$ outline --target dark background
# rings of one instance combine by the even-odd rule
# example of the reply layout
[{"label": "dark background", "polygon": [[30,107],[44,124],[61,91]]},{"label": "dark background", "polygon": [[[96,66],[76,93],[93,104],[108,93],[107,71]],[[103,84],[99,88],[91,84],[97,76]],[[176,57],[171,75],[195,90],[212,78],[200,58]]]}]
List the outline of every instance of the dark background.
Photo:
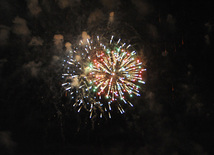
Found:
[{"label": "dark background", "polygon": [[[169,1],[147,0],[131,0],[123,1],[103,0],[99,1],[77,0],[28,0],[24,1],[8,0],[1,0],[0,5],[0,114],[0,154],[104,154],[132,154],[136,155],[171,154],[175,155],[184,154],[213,154],[213,105],[212,76],[213,68],[212,48],[213,40],[213,30],[214,20],[211,1],[191,1],[173,0]],[[84,30],[92,37],[96,35],[115,35],[129,41],[135,46],[145,63],[147,70],[145,75],[146,83],[142,89],[142,96],[133,98],[134,108],[126,108],[126,113],[121,115],[115,110],[111,119],[88,118],[88,113],[83,112],[79,114],[67,104],[67,99],[62,92],[61,84],[61,62],[65,54],[66,47],[64,46],[66,42],[75,43],[80,39]],[[110,22],[109,17],[110,12],[114,12],[114,20]],[[59,40],[56,35],[64,37]]]}]

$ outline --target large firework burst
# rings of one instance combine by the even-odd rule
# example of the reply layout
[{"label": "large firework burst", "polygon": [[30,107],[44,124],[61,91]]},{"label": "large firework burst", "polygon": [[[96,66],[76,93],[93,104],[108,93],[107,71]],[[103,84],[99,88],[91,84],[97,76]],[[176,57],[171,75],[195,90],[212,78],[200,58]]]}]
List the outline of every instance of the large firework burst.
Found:
[{"label": "large firework burst", "polygon": [[114,35],[108,42],[104,44],[99,41],[99,36],[97,36],[97,43],[95,43],[96,47],[90,48],[89,47],[89,51],[93,51],[94,55],[92,62],[90,65],[90,81],[93,85],[93,90],[96,94],[100,100],[107,100],[108,102],[107,106],[104,106],[105,108],[108,107],[108,111],[111,111],[111,104],[113,103],[117,104],[117,107],[120,112],[123,113],[125,112],[121,104],[121,100],[124,104],[128,104],[132,106],[132,103],[127,99],[135,95],[140,96],[140,83],[145,83],[142,78],[142,72],[147,69],[142,68],[143,65],[138,58],[137,60],[136,52],[131,46],[130,44],[126,45],[126,43],[121,43],[121,38],[114,42]]},{"label": "large firework burst", "polygon": [[100,117],[102,117],[104,111],[107,112],[109,117],[111,118],[110,112],[112,109],[111,105],[115,104],[121,114],[125,112],[121,104],[128,104],[133,106],[129,100],[133,95],[140,96],[140,83],[145,83],[142,78],[142,72],[147,69],[142,68],[142,63],[138,58],[137,60],[136,52],[131,46],[130,44],[126,45],[126,43],[121,43],[121,39],[114,41],[113,35],[110,40],[102,43],[98,35],[93,41],[88,39],[83,47],[83,42],[81,39],[79,48],[75,48],[74,50],[71,50],[68,56],[63,65],[66,69],[66,73],[62,74],[65,81],[61,86],[64,86],[66,91],[71,95],[71,99],[75,101],[73,105],[74,107],[78,107],[78,113],[83,107],[90,112],[90,119],[92,116],[93,112],[99,109]]}]

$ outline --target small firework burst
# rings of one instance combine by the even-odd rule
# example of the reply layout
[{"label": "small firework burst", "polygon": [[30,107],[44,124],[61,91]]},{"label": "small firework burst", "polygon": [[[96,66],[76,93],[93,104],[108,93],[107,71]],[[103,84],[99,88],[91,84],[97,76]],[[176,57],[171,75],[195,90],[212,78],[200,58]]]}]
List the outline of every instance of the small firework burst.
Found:
[{"label": "small firework burst", "polygon": [[87,74],[89,70],[88,64],[90,63],[90,57],[88,53],[88,51],[84,50],[82,44],[81,46],[81,42],[78,47],[73,49],[69,51],[69,53],[64,61],[62,65],[64,69],[64,73],[62,75],[63,82],[62,85],[66,91],[66,95],[69,95],[74,107],[76,107],[78,112],[80,112],[82,108],[90,112],[90,119],[92,116],[93,112],[99,110],[101,114],[100,114],[102,117],[102,108],[100,107],[101,103],[99,100],[96,100],[96,95],[95,97],[91,90],[93,86],[89,84]]}]

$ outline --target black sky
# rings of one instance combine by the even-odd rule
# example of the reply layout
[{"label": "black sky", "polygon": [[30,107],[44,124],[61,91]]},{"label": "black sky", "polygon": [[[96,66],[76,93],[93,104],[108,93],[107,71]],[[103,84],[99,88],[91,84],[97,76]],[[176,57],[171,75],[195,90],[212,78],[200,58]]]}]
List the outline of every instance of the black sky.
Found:
[{"label": "black sky", "polygon": [[[211,1],[190,2],[175,0],[168,1],[146,0],[109,1],[105,0],[98,1],[76,0],[28,0],[24,1],[8,0],[1,0],[0,5],[0,117],[0,154],[97,154],[101,155],[114,154],[135,155],[146,154],[150,155],[163,154],[213,154],[213,107],[212,83],[213,79],[212,71],[213,61],[211,56],[213,49],[213,29],[214,21]],[[75,44],[82,36],[84,30],[91,38],[97,34],[107,36],[115,35],[129,41],[134,45],[145,63],[147,70],[145,77],[146,83],[143,88],[141,97],[133,99],[134,108],[127,108],[124,116],[115,111],[111,119],[88,118],[88,114],[84,112],[80,114],[68,104],[68,100],[62,92],[61,83],[61,63],[64,58],[66,49],[66,41]],[[113,20],[108,16],[114,11]]]}]

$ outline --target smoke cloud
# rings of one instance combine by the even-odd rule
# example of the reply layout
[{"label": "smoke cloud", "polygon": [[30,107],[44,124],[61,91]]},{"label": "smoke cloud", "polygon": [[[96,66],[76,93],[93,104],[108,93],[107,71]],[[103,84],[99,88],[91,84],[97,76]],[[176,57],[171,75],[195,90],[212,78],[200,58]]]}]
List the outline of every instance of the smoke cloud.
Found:
[{"label": "smoke cloud", "polygon": [[29,43],[28,45],[31,46],[42,46],[43,44],[43,40],[39,37],[33,37]]},{"label": "smoke cloud", "polygon": [[23,68],[28,69],[30,69],[31,74],[33,77],[37,77],[38,73],[40,70],[40,68],[42,64],[41,62],[35,63],[37,62],[31,61],[29,63],[24,65]]},{"label": "smoke cloud", "polygon": [[167,17],[166,21],[167,21],[169,28],[169,30],[174,31],[176,27],[175,24],[176,23],[176,19],[170,14],[168,14]]},{"label": "smoke cloud", "polygon": [[118,5],[119,5],[120,1],[118,0],[101,0],[101,1],[103,5],[104,6],[108,8],[108,9],[112,9]]},{"label": "smoke cloud", "polygon": [[146,15],[147,15],[152,12],[152,9],[151,4],[150,6],[147,2],[140,0],[132,0],[132,4],[133,3],[140,14],[145,16]]},{"label": "smoke cloud", "polygon": [[110,12],[109,17],[109,24],[113,23],[114,19],[114,12]]},{"label": "smoke cloud", "polygon": [[30,34],[30,30],[28,28],[27,23],[25,19],[21,18],[18,16],[13,20],[14,25],[13,26],[13,30],[12,28],[13,33],[17,34],[18,35],[26,36]]},{"label": "smoke cloud", "polygon": [[204,36],[205,42],[207,45],[210,45],[210,38],[208,34]]},{"label": "smoke cloud", "polygon": [[71,43],[69,42],[67,42],[65,43],[66,51],[70,51],[71,49]]},{"label": "smoke cloud", "polygon": [[54,63],[55,62],[58,61],[60,59],[59,56],[54,55],[52,58]]},{"label": "smoke cloud", "polygon": [[87,42],[87,39],[90,39],[90,37],[85,30],[84,32],[83,30],[82,35],[82,39],[84,46]]},{"label": "smoke cloud", "polygon": [[209,33],[210,32],[212,31],[212,26],[214,25],[212,25],[208,22],[204,24],[204,25]]},{"label": "smoke cloud", "polygon": [[58,0],[58,4],[61,9],[65,9],[65,8],[74,6],[75,5],[81,1],[79,0]]},{"label": "smoke cloud", "polygon": [[80,55],[76,55],[75,58],[78,62],[79,61],[81,60],[81,56]]},{"label": "smoke cloud", "polygon": [[149,109],[154,112],[159,113],[162,111],[162,106],[155,101],[155,94],[152,92],[150,91],[146,93],[146,98],[149,102],[148,101],[149,105]]},{"label": "smoke cloud", "polygon": [[92,23],[94,26],[95,23],[99,23],[99,22],[103,17],[104,16],[102,11],[100,9],[96,9],[95,11],[91,13],[88,19],[88,25],[90,26]]},{"label": "smoke cloud", "polygon": [[0,45],[4,45],[7,44],[8,38],[9,40],[10,28],[9,27],[2,25],[0,25]]},{"label": "smoke cloud", "polygon": [[174,25],[176,21],[174,17],[170,14],[168,14],[167,17],[167,21],[169,24],[173,24]]},{"label": "smoke cloud", "polygon": [[27,0],[27,2],[28,8],[32,15],[37,16],[42,10],[40,6],[38,4],[38,0]]},{"label": "smoke cloud", "polygon": [[153,38],[157,38],[158,36],[158,31],[156,26],[151,24],[148,24],[147,27],[149,35]]},{"label": "smoke cloud", "polygon": [[76,87],[76,88],[79,87],[79,82],[78,77],[74,77],[72,80],[71,86]]},{"label": "smoke cloud", "polygon": [[12,154],[14,149],[16,145],[16,143],[12,140],[11,135],[11,133],[7,131],[0,131],[0,154],[3,150],[3,153],[10,154]]},{"label": "smoke cloud", "polygon": [[54,40],[53,38],[54,42],[55,46],[56,46],[57,50],[61,50],[63,47],[63,43],[64,39],[63,35],[59,34],[55,34],[57,35],[54,35]]}]

